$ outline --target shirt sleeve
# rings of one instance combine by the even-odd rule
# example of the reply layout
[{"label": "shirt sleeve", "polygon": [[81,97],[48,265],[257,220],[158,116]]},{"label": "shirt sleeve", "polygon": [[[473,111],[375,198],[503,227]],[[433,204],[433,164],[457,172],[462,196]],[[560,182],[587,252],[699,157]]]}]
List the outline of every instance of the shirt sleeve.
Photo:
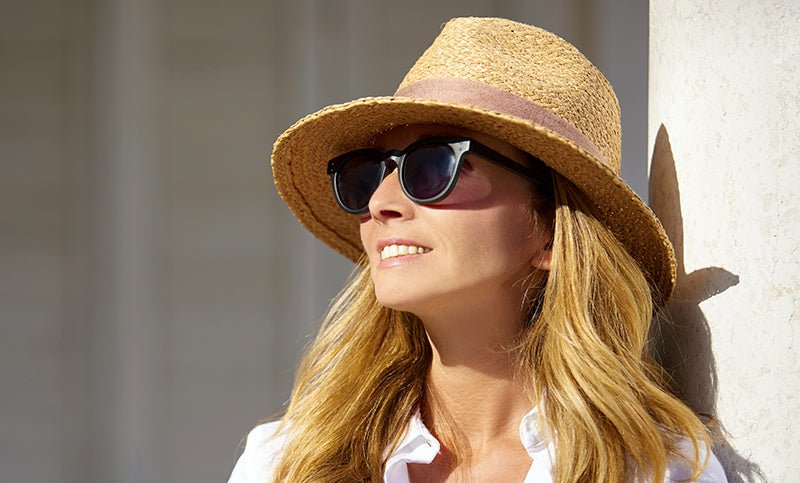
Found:
[{"label": "shirt sleeve", "polygon": [[286,439],[285,435],[276,433],[280,420],[260,425],[251,430],[247,438],[245,448],[235,465],[227,483],[263,483],[272,481],[274,470]]},{"label": "shirt sleeve", "polygon": [[[675,459],[670,462],[665,480],[665,483],[676,483],[689,480],[693,474],[693,470],[691,462],[693,460],[694,448],[690,440],[684,439],[679,445],[681,452],[686,455],[689,461],[682,459]],[[709,451],[707,447],[701,446],[700,456],[701,462],[708,455],[707,463],[703,471],[695,482],[700,483],[727,483],[728,481],[725,473],[719,461],[713,452]]]}]

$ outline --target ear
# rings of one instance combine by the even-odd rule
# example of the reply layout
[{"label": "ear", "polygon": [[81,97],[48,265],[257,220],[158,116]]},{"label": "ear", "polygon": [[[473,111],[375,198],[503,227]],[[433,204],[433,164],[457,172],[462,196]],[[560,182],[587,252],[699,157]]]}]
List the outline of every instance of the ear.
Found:
[{"label": "ear", "polygon": [[534,268],[539,270],[548,271],[551,269],[552,252],[552,239],[549,239],[543,246],[536,250],[533,257],[531,259],[531,264]]}]

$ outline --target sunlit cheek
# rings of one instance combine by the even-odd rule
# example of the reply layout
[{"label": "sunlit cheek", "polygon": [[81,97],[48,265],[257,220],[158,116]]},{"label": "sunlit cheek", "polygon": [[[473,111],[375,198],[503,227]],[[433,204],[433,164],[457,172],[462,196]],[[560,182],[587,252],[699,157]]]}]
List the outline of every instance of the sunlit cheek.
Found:
[{"label": "sunlit cheek", "polygon": [[499,210],[488,211],[489,218],[484,225],[484,229],[479,232],[480,238],[475,240],[475,245],[481,247],[480,251],[487,254],[486,261],[491,263],[490,270],[494,272],[514,272],[527,267],[529,261],[533,239],[533,224],[524,207],[512,205]]},{"label": "sunlit cheek", "polygon": [[375,266],[377,254],[374,248],[376,242],[372,233],[372,226],[370,221],[361,222],[360,229],[360,235],[362,247],[367,255],[368,262],[370,267]]}]

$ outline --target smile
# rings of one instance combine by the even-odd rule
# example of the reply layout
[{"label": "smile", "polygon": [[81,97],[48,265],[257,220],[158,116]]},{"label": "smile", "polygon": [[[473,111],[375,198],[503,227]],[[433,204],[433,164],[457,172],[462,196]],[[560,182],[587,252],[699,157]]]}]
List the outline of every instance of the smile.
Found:
[{"label": "smile", "polygon": [[415,245],[409,245],[391,244],[393,245],[388,245],[383,248],[380,253],[381,260],[410,255],[424,254],[430,252],[430,248],[414,246]]}]

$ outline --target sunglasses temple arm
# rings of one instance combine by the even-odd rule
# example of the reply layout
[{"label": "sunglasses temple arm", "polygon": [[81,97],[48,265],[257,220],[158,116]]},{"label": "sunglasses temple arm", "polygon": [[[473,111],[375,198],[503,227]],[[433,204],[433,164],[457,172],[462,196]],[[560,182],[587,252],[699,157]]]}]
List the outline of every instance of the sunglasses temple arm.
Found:
[{"label": "sunglasses temple arm", "polygon": [[542,184],[542,181],[536,176],[534,172],[500,153],[492,151],[484,150],[482,146],[473,146],[471,151],[489,161],[537,184]]}]

